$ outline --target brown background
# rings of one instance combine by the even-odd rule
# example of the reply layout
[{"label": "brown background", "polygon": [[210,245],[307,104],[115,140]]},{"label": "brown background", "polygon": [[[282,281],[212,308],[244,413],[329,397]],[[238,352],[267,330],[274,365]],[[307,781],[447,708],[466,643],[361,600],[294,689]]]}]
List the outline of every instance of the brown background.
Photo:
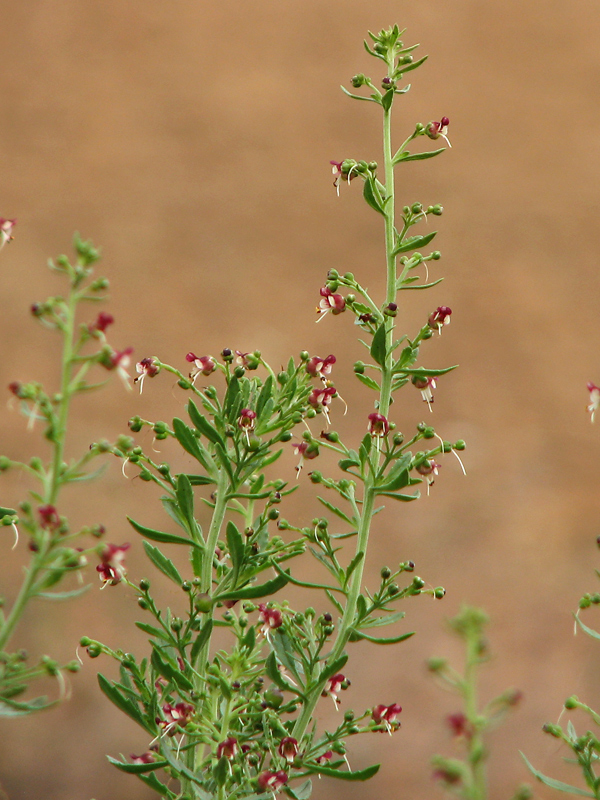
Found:
[{"label": "brown background", "polygon": [[[450,116],[453,150],[438,159],[398,170],[399,202],[443,203],[446,211],[435,225],[443,258],[432,270],[448,279],[428,294],[406,293],[399,320],[411,334],[439,303],[453,307],[452,326],[428,346],[425,361],[435,365],[460,362],[461,369],[440,381],[432,420],[443,437],[467,439],[467,479],[449,457],[429,498],[396,509],[376,525],[368,573],[372,586],[381,565],[412,557],[424,578],[449,590],[442,604],[423,598],[407,605],[408,624],[419,636],[393,650],[357,647],[344,708],[399,701],[404,707],[402,730],[393,737],[366,736],[351,745],[354,769],[382,759],[382,771],[370,785],[355,787],[322,780],[315,798],[440,797],[428,763],[433,752],[454,753],[442,720],[456,705],[426,675],[422,663],[431,654],[461,655],[442,622],[465,601],[487,607],[494,658],[482,684],[486,698],[512,684],[523,690],[526,701],[492,739],[491,798],[506,798],[527,775],[516,751],[521,748],[541,768],[566,778],[555,741],[539,733],[543,721],[555,720],[568,693],[598,703],[598,645],[573,634],[572,612],[582,591],[595,590],[599,433],[585,413],[587,379],[598,381],[598,175],[600,167],[598,8],[590,0],[499,2],[421,0],[413,3],[297,0],[141,2],[137,0],[22,0],[1,5],[0,214],[19,218],[15,241],[1,252],[2,294],[0,384],[19,379],[55,380],[57,341],[28,318],[28,305],[62,289],[44,267],[46,257],[66,251],[74,228],[103,246],[102,270],[112,279],[113,346],[134,346],[138,357],[155,354],[184,368],[184,353],[259,348],[275,365],[302,350],[337,354],[336,381],[351,410],[348,422],[336,408],[336,427],[358,437],[372,400],[354,381],[350,364],[360,355],[349,314],[314,325],[314,308],[326,269],[352,270],[379,297],[383,286],[381,221],[362,203],[356,183],[336,197],[327,162],[346,157],[380,159],[379,116],[374,106],[350,102],[337,88],[359,70],[377,76],[377,65],[361,49],[364,32],[398,22],[432,59],[412,76],[414,89],[396,105],[396,142],[420,122]],[[10,800],[135,800],[149,797],[141,784],[109,767],[103,755],[144,751],[146,738],[100,696],[94,676],[98,667],[112,675],[111,663],[90,660],[73,682],[73,699],[52,713],[0,725],[0,777]],[[31,607],[16,644],[68,660],[81,633],[141,653],[144,641],[132,624],[138,613],[130,592],[121,586],[99,594],[96,585],[83,601]],[[76,523],[102,521],[112,542],[133,542],[129,573],[137,579],[150,572],[123,515],[127,512],[149,524],[164,524],[151,489],[138,481],[126,482],[113,462],[101,482],[65,493],[61,507]],[[114,439],[132,414],[169,419],[183,404],[165,374],[148,385],[141,399],[118,384],[77,404],[72,424],[71,453],[102,436]],[[0,425],[1,451],[13,456],[38,452],[40,443],[13,411]],[[25,556],[8,534],[0,544],[2,579],[12,594]],[[409,386],[394,412],[400,428],[408,430],[428,412]],[[11,473],[0,478],[3,505],[20,500],[29,485]],[[296,505],[286,515],[302,523],[306,517]]]}]

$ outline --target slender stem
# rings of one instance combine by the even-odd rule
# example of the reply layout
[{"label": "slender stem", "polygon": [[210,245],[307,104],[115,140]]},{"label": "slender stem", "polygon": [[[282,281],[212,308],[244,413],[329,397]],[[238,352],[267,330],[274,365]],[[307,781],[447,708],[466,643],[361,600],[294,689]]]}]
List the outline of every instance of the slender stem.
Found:
[{"label": "slender stem", "polygon": [[469,741],[469,751],[472,779],[471,794],[472,800],[483,800],[487,797],[485,766],[483,755],[483,742],[481,734],[476,725],[478,716],[477,687],[477,669],[479,662],[479,654],[480,640],[479,635],[470,632],[467,637],[467,655],[463,688],[466,716],[472,726],[473,734]]}]

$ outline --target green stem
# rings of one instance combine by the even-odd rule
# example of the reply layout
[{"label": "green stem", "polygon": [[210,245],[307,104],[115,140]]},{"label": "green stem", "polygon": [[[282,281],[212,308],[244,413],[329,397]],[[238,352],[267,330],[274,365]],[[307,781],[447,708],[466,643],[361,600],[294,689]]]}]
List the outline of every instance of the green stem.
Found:
[{"label": "green stem", "polygon": [[472,777],[471,794],[471,800],[485,800],[487,793],[483,746],[483,739],[480,731],[477,726],[477,722],[479,715],[477,697],[477,669],[479,662],[480,636],[470,631],[467,638],[467,655],[463,688],[466,717],[472,727],[473,733],[469,741],[469,759]]}]

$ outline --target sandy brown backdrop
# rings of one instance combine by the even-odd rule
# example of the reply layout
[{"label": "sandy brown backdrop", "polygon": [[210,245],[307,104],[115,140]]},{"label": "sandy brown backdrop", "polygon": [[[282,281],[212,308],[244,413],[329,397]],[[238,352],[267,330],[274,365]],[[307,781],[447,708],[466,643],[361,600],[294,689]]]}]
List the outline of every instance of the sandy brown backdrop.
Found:
[{"label": "sandy brown backdrop", "polygon": [[[57,342],[28,319],[28,304],[60,289],[44,268],[45,258],[67,250],[74,229],[103,246],[103,270],[112,281],[113,344],[184,365],[185,352],[215,353],[225,346],[248,350],[259,347],[275,364],[300,350],[339,354],[353,331],[348,315],[314,326],[314,306],[327,268],[352,269],[377,294],[383,285],[380,219],[364,206],[354,186],[335,197],[327,162],[346,157],[380,158],[377,109],[345,99],[337,87],[359,71],[376,74],[360,43],[366,31],[399,22],[431,57],[398,107],[396,137],[411,130],[414,122],[450,116],[453,149],[439,160],[405,167],[397,179],[401,201],[444,204],[438,241],[444,257],[434,270],[448,279],[428,295],[410,296],[400,318],[412,332],[439,303],[453,307],[452,325],[429,347],[428,362],[461,363],[461,369],[440,382],[433,419],[443,436],[468,440],[466,479],[449,458],[429,498],[387,517],[377,529],[368,576],[374,581],[381,563],[412,558],[426,579],[449,590],[442,604],[422,598],[406,608],[419,636],[394,650],[357,649],[350,706],[401,701],[404,728],[392,738],[372,735],[352,745],[353,768],[383,760],[384,766],[372,784],[356,788],[322,780],[315,798],[438,798],[428,761],[435,751],[453,752],[442,718],[456,707],[425,675],[423,661],[431,654],[460,655],[441,623],[465,601],[486,606],[493,619],[490,634],[496,656],[483,683],[487,695],[512,684],[523,690],[526,702],[493,738],[491,798],[505,798],[527,776],[516,751],[523,748],[536,764],[558,775],[556,744],[538,731],[571,692],[597,703],[599,647],[573,634],[572,612],[582,591],[596,588],[600,430],[585,416],[586,380],[600,381],[598,210],[600,158],[600,13],[595,2],[423,0],[414,3],[298,0],[171,0],[25,0],[3,1],[0,18],[0,215],[18,217],[15,241],[0,254],[2,296],[0,385],[16,379],[54,380]],[[149,797],[142,785],[110,768],[103,755],[143,751],[148,742],[99,695],[94,674],[108,664],[87,660],[68,704],[44,716],[0,725],[0,779],[11,800],[141,800]],[[99,594],[95,588],[84,600],[64,607],[32,606],[18,644],[69,659],[81,633],[140,651],[134,599],[122,586]],[[103,521],[112,541],[134,541],[130,565],[134,577],[150,573],[123,515],[154,521],[153,493],[141,482],[126,482],[113,463],[103,480],[85,491],[66,493],[63,504],[76,522]],[[116,437],[132,414],[169,419],[183,403],[162,375],[139,398],[116,385],[75,407],[72,451],[99,437]],[[0,424],[0,451],[13,456],[39,448],[14,412]],[[351,376],[355,347],[338,364],[337,382],[356,419],[363,420],[370,407]],[[0,543],[2,581],[12,593],[23,561],[8,535]],[[406,390],[396,414],[405,429],[426,415],[417,394]],[[18,501],[28,486],[10,475],[0,478],[0,498],[5,505]]]}]

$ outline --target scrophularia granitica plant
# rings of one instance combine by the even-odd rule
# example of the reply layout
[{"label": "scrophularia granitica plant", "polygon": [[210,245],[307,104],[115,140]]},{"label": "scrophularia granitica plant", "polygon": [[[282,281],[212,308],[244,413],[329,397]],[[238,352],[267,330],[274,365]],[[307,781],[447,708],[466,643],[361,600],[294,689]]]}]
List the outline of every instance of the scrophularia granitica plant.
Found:
[{"label": "scrophularia granitica plant", "polygon": [[[180,800],[268,800],[280,790],[299,800],[310,797],[312,775],[362,782],[377,773],[378,764],[351,771],[346,758],[349,738],[363,733],[393,733],[400,727],[401,697],[383,698],[374,691],[372,704],[362,712],[346,711],[332,730],[321,730],[314,722],[318,702],[341,704],[341,696],[351,685],[351,643],[365,640],[377,646],[403,642],[414,634],[402,627],[383,630],[402,621],[401,600],[424,594],[441,599],[444,589],[428,587],[409,559],[381,569],[379,585],[366,589],[362,583],[370,533],[376,531],[381,504],[413,501],[432,485],[443,456],[463,450],[465,443],[444,441],[431,425],[420,421],[406,437],[397,430],[392,405],[399,390],[420,391],[429,417],[437,379],[454,368],[431,369],[420,363],[421,348],[449,324],[452,311],[446,305],[433,309],[414,336],[398,333],[396,319],[406,291],[436,286],[442,278],[428,279],[428,264],[439,261],[440,252],[427,249],[435,235],[424,223],[442,214],[442,206],[415,202],[396,213],[394,170],[405,162],[431,159],[446,148],[410,152],[417,140],[448,142],[448,117],[416,126],[397,149],[392,146],[392,107],[410,88],[405,75],[423,64],[402,41],[398,26],[371,35],[365,50],[381,63],[384,75],[376,83],[363,74],[354,75],[348,97],[377,105],[383,115],[383,164],[350,158],[332,162],[335,191],[361,185],[366,204],[381,218],[385,247],[386,296],[375,299],[353,273],[329,269],[318,295],[317,320],[326,325],[355,323],[366,358],[354,364],[354,374],[373,396],[373,410],[362,420],[364,434],[358,442],[344,442],[333,426],[345,405],[335,387],[335,369],[344,367],[344,353],[319,355],[303,352],[278,373],[256,351],[247,353],[225,348],[218,357],[191,351],[182,357],[183,371],[149,355],[136,364],[138,388],[163,373],[171,373],[188,398],[185,416],[169,423],[133,417],[128,424],[133,435],[151,428],[155,439],[178,442],[192,467],[180,472],[159,461],[127,435],[112,445],[92,445],[91,453],[109,450],[122,460],[123,469],[161,487],[163,510],[180,530],[166,533],[154,512],[142,521],[128,519],[157,572],[181,592],[174,608],[160,608],[149,580],[131,581],[125,567],[127,543],[103,545],[97,570],[104,586],[130,586],[145,617],[136,625],[150,637],[147,650],[140,657],[86,637],[80,641],[92,658],[108,654],[120,664],[118,680],[98,676],[102,692],[144,731],[147,748],[139,755],[109,759],[118,769],[136,776],[160,796]],[[282,517],[287,497],[308,483],[318,487],[323,516],[297,523]],[[300,587],[329,611],[317,614],[312,606],[294,611],[282,591],[288,585]],[[120,369],[129,351],[115,352],[106,345],[89,362]],[[306,552],[314,558],[315,578],[309,582],[294,575],[294,560]],[[185,571],[177,567],[159,545],[176,545],[190,553]],[[295,476],[286,468],[278,475],[275,463],[286,447],[299,456]],[[321,451],[335,453],[339,467],[332,476],[318,469]],[[64,363],[79,363],[79,351],[70,350]],[[70,474],[76,468],[55,466],[53,474]],[[53,493],[41,502],[54,504]]]},{"label": "scrophularia granitica plant", "polygon": [[[108,344],[107,329],[115,321],[109,313],[86,314],[86,322],[76,323],[79,305],[102,302],[109,284],[105,278],[93,278],[93,266],[100,256],[94,246],[76,235],[74,241],[75,259],[73,263],[63,255],[49,262],[50,269],[60,275],[67,285],[66,296],[54,296],[31,305],[31,315],[43,326],[62,338],[62,354],[58,384],[54,389],[48,389],[38,382],[13,381],[9,386],[13,409],[16,404],[26,418],[29,433],[39,432],[44,441],[42,454],[23,463],[6,454],[0,455],[0,472],[19,470],[26,474],[33,487],[17,508],[0,507],[0,524],[5,532],[14,536],[13,550],[27,548],[28,560],[19,590],[10,603],[0,597],[0,716],[11,717],[26,715],[53,705],[69,692],[64,672],[76,672],[80,665],[77,660],[63,666],[46,654],[33,665],[23,649],[12,649],[11,644],[25,609],[34,600],[58,601],[76,597],[91,588],[80,579],[89,557],[106,559],[111,546],[93,542],[104,535],[104,527],[96,522],[77,530],[71,529],[61,497],[62,490],[66,485],[95,479],[102,469],[89,469],[96,458],[111,451],[109,442],[96,443],[77,457],[67,456],[69,411],[74,397],[100,387],[102,383],[89,383],[89,372],[94,367],[120,374],[131,389],[126,368],[131,350],[116,351]],[[27,690],[35,680],[45,676],[57,678],[59,688],[58,697],[51,700],[44,696],[28,697]],[[15,219],[0,219],[0,249],[12,239]],[[10,558],[4,566],[14,571],[14,564]],[[58,590],[63,581],[69,588]]]}]

